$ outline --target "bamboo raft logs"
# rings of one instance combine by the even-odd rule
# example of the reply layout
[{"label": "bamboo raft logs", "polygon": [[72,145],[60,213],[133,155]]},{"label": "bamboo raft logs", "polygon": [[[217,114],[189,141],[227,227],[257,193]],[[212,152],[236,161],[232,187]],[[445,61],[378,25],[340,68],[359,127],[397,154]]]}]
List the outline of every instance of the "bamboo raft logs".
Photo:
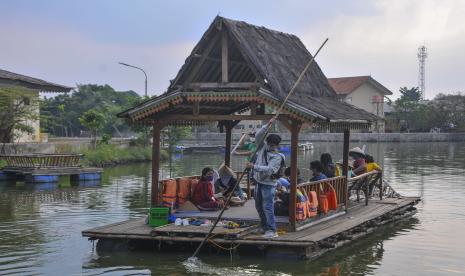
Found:
[{"label": "bamboo raft logs", "polygon": [[[258,235],[251,232],[252,228],[241,230],[229,230],[219,227],[214,234],[223,233],[218,235],[212,235],[207,243],[211,247],[215,247],[214,243],[226,246],[237,246],[237,253],[251,253],[255,251],[261,251],[265,253],[276,253],[289,254],[290,256],[308,259],[314,259],[329,251],[342,246],[374,232],[377,228],[387,224],[396,222],[415,214],[416,210],[415,206],[419,201],[419,197],[404,197],[406,198],[371,199],[370,204],[366,205],[362,202],[351,201],[348,212],[340,216],[320,223],[299,231],[282,233],[278,238],[267,240]],[[99,240],[102,246],[98,246],[99,251],[102,247],[113,248],[109,244],[130,243],[132,248],[147,247],[164,251],[163,244],[170,243],[170,250],[183,250],[184,246],[199,243],[205,238],[201,235],[210,229],[209,227],[195,226],[181,226],[175,227],[171,225],[153,228],[147,225],[144,218],[139,218],[82,231],[83,236],[93,240]],[[234,209],[246,207],[236,207],[225,211],[224,218],[228,219],[234,216],[233,212],[238,212]],[[227,234],[228,230],[238,234],[232,238]],[[241,247],[245,247],[245,251],[241,251]],[[255,220],[258,224],[258,216]],[[197,231],[193,235],[192,231]]]}]

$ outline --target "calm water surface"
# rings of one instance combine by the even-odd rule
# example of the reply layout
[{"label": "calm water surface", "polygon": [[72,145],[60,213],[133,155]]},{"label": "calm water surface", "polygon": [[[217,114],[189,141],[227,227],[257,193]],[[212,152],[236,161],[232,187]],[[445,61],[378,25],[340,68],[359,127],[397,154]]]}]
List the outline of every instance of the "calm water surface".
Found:
[{"label": "calm water surface", "polygon": [[[200,257],[205,264],[201,269],[187,267],[181,264],[192,252],[177,254],[161,254],[156,252],[115,252],[97,253],[90,242],[81,236],[81,230],[145,215],[149,205],[150,181],[150,165],[142,164],[106,169],[102,183],[97,185],[70,186],[65,178],[57,185],[27,185],[20,183],[0,183],[0,275],[148,275],[218,274],[225,275],[319,275],[371,274],[382,275],[465,275],[465,143],[395,143],[391,144],[367,144],[367,150],[385,167],[385,177],[401,193],[407,195],[421,195],[424,199],[418,206],[419,212],[412,218],[384,228],[365,238],[324,256],[313,262],[277,259],[265,259],[259,256],[236,256],[231,263],[229,256],[204,255]],[[221,155],[177,156],[171,170],[172,176],[198,174],[203,165],[218,166],[222,159]],[[341,159],[342,144],[328,143],[315,143],[315,150],[299,156],[300,167],[308,167],[309,162],[325,151],[333,153],[335,159]],[[233,158],[233,168],[240,169],[243,162],[242,158]],[[165,163],[162,173],[165,177],[170,174],[169,166]],[[302,170],[303,175],[308,175],[308,171]]]}]

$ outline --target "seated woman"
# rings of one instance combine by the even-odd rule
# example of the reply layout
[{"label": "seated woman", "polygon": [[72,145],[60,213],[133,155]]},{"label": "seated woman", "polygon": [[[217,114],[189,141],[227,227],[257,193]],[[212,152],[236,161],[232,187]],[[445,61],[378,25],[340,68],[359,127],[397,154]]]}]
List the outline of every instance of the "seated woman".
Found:
[{"label": "seated woman", "polygon": [[358,147],[355,147],[349,151],[349,155],[353,160],[353,173],[358,176],[367,172],[365,158],[365,154],[363,150]]},{"label": "seated woman", "polygon": [[320,161],[316,160],[317,161],[312,161],[310,164],[310,168],[313,174],[312,179],[311,177],[310,181],[317,181],[325,179],[327,179],[327,177],[323,172],[323,166]]},{"label": "seated woman", "polygon": [[332,160],[332,158],[330,154],[328,153],[323,153],[320,158],[320,161],[323,167],[323,173],[329,178],[335,177],[336,175],[336,167]]},{"label": "seated woman", "polygon": [[[237,205],[242,204],[245,200],[245,194],[239,185],[236,184],[237,182],[236,176],[232,169],[225,165],[222,165],[218,171],[220,177],[214,182],[216,197],[228,197],[233,192],[233,196],[231,199],[231,205]],[[234,188],[235,184],[236,187]]]},{"label": "seated woman", "polygon": [[201,210],[208,211],[213,211],[221,209],[223,206],[223,201],[215,199],[212,184],[214,172],[211,168],[207,167],[202,170],[202,174],[199,182],[196,184],[192,193],[191,201]]},{"label": "seated woman", "polygon": [[374,171],[374,170],[382,172],[382,168],[375,162],[373,156],[367,154],[365,157],[366,163],[366,171],[369,172]]}]

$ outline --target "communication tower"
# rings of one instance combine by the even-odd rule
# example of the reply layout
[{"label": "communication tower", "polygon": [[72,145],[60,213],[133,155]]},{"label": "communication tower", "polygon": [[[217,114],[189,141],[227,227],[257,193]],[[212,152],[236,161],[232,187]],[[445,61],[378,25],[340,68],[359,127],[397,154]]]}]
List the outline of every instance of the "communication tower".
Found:
[{"label": "communication tower", "polygon": [[419,61],[419,67],[418,82],[418,86],[420,90],[421,94],[421,99],[424,100],[426,91],[425,90],[425,61],[427,57],[427,48],[423,45],[418,48],[418,52],[417,56]]}]

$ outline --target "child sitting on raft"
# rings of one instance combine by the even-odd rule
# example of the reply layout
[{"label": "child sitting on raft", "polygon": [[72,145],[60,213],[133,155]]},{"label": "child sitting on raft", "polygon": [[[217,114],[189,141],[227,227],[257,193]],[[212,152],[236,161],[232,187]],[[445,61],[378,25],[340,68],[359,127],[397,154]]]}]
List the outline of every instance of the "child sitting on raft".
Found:
[{"label": "child sitting on raft", "polygon": [[213,169],[207,167],[202,170],[202,174],[200,179],[198,183],[194,188],[191,200],[200,210],[207,211],[215,211],[221,209],[223,206],[223,201],[215,198],[212,186],[213,177],[214,173]]},{"label": "child sitting on raft", "polygon": [[366,168],[367,172],[370,172],[375,170],[378,171],[382,172],[382,168],[375,162],[373,156],[367,154],[365,157],[366,164]]},{"label": "child sitting on raft", "polygon": [[327,179],[327,177],[323,172],[323,166],[320,161],[316,160],[317,161],[312,161],[310,164],[310,168],[313,174],[312,179],[311,177],[310,181],[317,181],[325,179]]}]

